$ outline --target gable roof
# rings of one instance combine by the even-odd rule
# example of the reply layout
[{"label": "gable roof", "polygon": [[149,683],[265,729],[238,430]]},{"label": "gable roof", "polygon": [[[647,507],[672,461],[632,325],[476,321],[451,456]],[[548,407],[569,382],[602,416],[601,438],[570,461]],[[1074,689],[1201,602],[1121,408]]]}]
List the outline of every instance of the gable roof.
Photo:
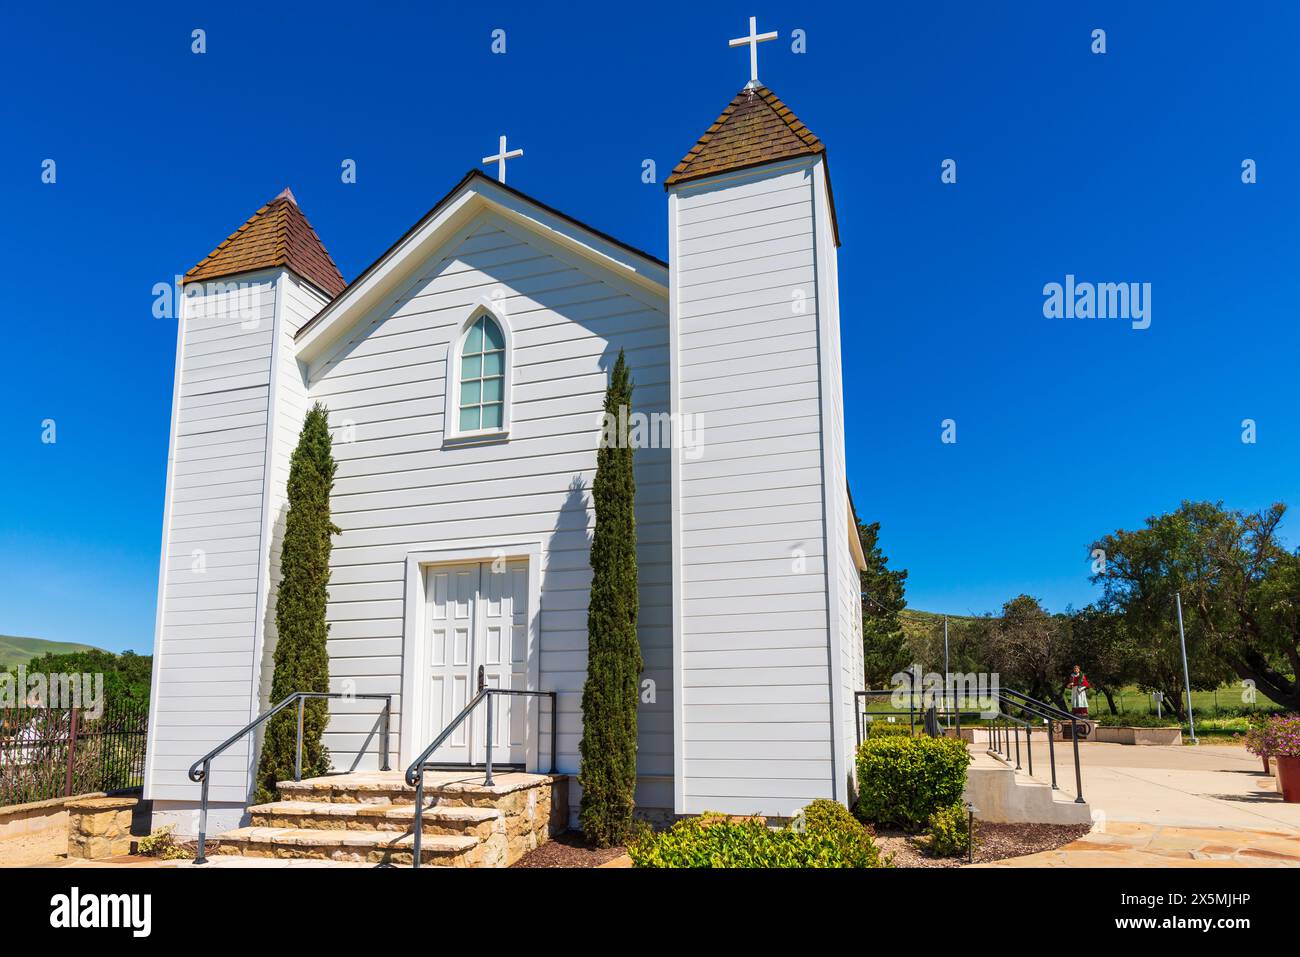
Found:
[{"label": "gable roof", "polygon": [[348,322],[344,317],[359,308],[367,308],[370,300],[409,257],[431,247],[479,210],[490,208],[519,224],[524,224],[644,287],[654,288],[656,295],[667,294],[667,263],[555,209],[475,169],[470,172],[326,306],[294,334],[301,355],[314,353],[328,335],[324,329]]},{"label": "gable roof", "polygon": [[666,189],[678,183],[784,159],[825,153],[825,146],[769,88],[761,86],[743,88],[677,165],[664,183]]},{"label": "gable roof", "polygon": [[340,272],[298,205],[291,191],[286,188],[271,201],[257,210],[249,219],[185,275],[184,283],[207,280],[270,267],[285,267],[313,283],[330,296],[336,296],[347,286]]}]

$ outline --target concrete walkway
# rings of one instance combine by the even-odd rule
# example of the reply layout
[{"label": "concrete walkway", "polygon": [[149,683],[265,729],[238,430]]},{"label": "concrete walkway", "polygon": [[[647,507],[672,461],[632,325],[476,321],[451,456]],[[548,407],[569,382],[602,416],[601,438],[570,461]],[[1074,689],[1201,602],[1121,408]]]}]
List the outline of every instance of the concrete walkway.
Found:
[{"label": "concrete walkway", "polygon": [[[1084,796],[1093,810],[1094,830],[1083,839],[1051,852],[998,862],[996,866],[1161,866],[1300,866],[1300,804],[1283,803],[1275,778],[1264,774],[1260,760],[1240,746],[1222,745],[1154,747],[1082,742],[1079,747]],[[1074,752],[1071,742],[1055,742],[1056,781],[1063,792],[1075,794]],[[1034,734],[1033,761],[1036,780],[1051,781],[1046,737]],[[1029,752],[1023,737],[1020,743],[1022,769],[1027,771]]]}]

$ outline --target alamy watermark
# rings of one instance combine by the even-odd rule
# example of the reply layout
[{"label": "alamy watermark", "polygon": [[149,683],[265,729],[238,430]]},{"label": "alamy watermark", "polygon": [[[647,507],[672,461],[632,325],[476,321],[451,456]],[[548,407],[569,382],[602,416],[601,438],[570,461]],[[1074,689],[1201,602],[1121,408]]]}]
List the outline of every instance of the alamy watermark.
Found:
[{"label": "alamy watermark", "polygon": [[267,287],[267,282],[231,281],[210,281],[185,283],[185,276],[175,275],[172,282],[156,282],[151,291],[153,298],[152,314],[156,319],[178,319],[182,300],[202,300],[185,307],[189,317],[214,320],[237,319],[243,329],[258,329],[263,315],[263,294]]},{"label": "alamy watermark", "polygon": [[1130,321],[1133,329],[1144,330],[1150,326],[1152,286],[1151,282],[1078,282],[1073,274],[1067,274],[1064,283],[1050,282],[1043,286],[1043,316],[1050,319],[1112,319]]},{"label": "alamy watermark", "polygon": [[963,711],[977,710],[982,718],[990,719],[999,715],[1000,673],[925,672],[919,664],[913,664],[910,668],[895,674],[891,680],[891,707],[902,712],[918,706],[921,711],[934,707],[940,710],[959,709]]},{"label": "alamy watermark", "polygon": [[617,413],[601,412],[601,447],[629,447],[633,449],[652,448],[680,448],[687,459],[696,460],[702,456],[704,449],[704,423],[702,414],[690,413],[647,412],[632,411],[626,406],[619,406]]},{"label": "alamy watermark", "polygon": [[20,665],[14,673],[0,673],[0,709],[80,709],[90,718],[102,717],[104,705],[103,673],[83,674],[28,672],[25,665]]}]

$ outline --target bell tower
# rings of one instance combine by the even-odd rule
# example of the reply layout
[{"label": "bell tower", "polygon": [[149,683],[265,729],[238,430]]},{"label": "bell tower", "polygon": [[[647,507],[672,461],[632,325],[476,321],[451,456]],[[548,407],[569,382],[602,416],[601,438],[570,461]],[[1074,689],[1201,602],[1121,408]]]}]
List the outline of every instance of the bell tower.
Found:
[{"label": "bell tower", "polygon": [[[771,90],[759,82],[754,68],[750,79],[665,180],[669,198],[671,399],[674,411],[703,439],[696,449],[673,448],[672,471],[675,690],[675,810],[790,816],[816,797],[850,801],[853,784],[853,691],[862,687],[861,611],[856,530],[847,496],[837,277],[838,234],[824,145]],[[751,24],[750,46],[762,39]]]}]

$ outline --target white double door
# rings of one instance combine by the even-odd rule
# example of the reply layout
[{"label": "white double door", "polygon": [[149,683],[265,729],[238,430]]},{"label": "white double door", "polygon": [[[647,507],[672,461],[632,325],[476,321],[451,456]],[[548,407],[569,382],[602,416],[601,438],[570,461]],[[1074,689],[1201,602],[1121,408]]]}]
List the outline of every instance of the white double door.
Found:
[{"label": "white double door", "polygon": [[[428,670],[426,689],[428,694],[426,741],[431,741],[459,715],[478,689],[480,669],[487,687],[526,689],[528,672],[527,651],[528,615],[527,563],[502,561],[428,567],[426,571]],[[529,701],[524,696],[492,695],[493,764],[524,764],[526,759],[526,718]],[[484,763],[486,750],[488,702],[482,702],[430,759],[434,763]]]}]

